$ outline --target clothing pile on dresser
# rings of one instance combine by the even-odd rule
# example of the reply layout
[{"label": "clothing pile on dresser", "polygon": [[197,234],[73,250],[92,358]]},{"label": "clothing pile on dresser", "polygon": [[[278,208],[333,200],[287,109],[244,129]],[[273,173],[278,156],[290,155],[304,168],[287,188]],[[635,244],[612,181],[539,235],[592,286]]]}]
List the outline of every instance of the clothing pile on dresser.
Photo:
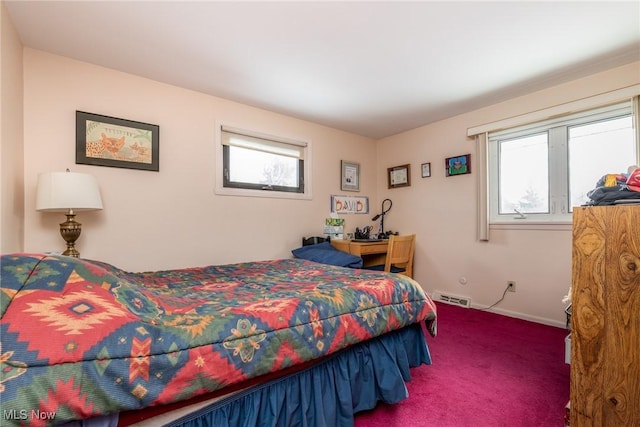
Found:
[{"label": "clothing pile on dresser", "polygon": [[601,177],[597,183],[595,188],[587,194],[590,200],[586,205],[607,205],[625,203],[640,203],[640,167],[635,165],[629,167],[627,173],[607,174]]}]

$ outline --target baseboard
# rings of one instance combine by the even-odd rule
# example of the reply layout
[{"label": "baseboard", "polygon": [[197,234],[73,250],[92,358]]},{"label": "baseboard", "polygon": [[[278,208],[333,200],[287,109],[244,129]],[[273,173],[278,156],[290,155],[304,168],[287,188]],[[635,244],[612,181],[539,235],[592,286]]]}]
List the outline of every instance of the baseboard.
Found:
[{"label": "baseboard", "polygon": [[[566,328],[566,322],[560,322],[556,320],[535,316],[529,315],[522,313],[503,309],[495,307],[485,311],[492,312],[510,317],[516,318],[533,322],[555,327]],[[478,309],[484,309],[487,307],[473,304],[472,303],[471,308]]]}]

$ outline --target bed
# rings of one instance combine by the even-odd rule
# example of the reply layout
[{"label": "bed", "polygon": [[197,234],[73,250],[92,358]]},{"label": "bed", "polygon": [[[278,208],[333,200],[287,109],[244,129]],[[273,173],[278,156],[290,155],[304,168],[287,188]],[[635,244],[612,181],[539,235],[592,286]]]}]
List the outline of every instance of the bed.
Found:
[{"label": "bed", "polygon": [[302,259],[286,259],[140,273],[127,272],[102,262],[41,254],[10,254],[2,256],[0,304],[2,425],[83,425],[74,420],[88,420],[86,425],[130,425],[144,422],[147,413],[158,418],[160,412],[180,414],[166,425],[259,425],[352,425],[354,412],[373,408],[378,400],[394,403],[407,397],[405,384],[410,378],[409,368],[431,362],[424,333],[436,334],[436,306],[414,280],[398,275],[328,265]]}]

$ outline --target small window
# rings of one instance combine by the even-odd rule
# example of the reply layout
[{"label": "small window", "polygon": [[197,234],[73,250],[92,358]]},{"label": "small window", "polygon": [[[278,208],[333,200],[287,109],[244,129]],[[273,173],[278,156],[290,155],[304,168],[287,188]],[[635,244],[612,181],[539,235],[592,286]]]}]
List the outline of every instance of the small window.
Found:
[{"label": "small window", "polygon": [[509,221],[516,218],[520,222],[534,221],[570,222],[573,207],[585,204],[589,201],[587,194],[604,174],[626,172],[629,166],[637,163],[639,149],[633,133],[631,102],[620,104],[551,119],[489,134],[489,163],[491,222]]},{"label": "small window", "polygon": [[283,139],[268,137],[245,131],[222,127],[221,136],[223,155],[223,188],[243,189],[268,192],[293,193],[305,194],[305,156],[308,147],[306,143],[287,141]]}]

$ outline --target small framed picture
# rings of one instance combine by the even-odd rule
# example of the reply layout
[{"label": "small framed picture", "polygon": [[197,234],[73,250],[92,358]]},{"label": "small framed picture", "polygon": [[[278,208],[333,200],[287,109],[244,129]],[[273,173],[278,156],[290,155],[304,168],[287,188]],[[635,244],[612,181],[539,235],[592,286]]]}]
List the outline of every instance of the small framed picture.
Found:
[{"label": "small framed picture", "polygon": [[83,164],[155,171],[159,171],[159,126],[135,121],[89,113],[76,110],[76,164]]},{"label": "small framed picture", "polygon": [[422,163],[421,166],[422,178],[430,177],[431,175],[431,164],[429,163]]},{"label": "small framed picture", "polygon": [[445,159],[446,177],[453,176],[468,174],[472,173],[471,172],[471,157],[470,153],[465,155],[461,155],[448,158]]},{"label": "small framed picture", "polygon": [[388,169],[388,188],[394,188],[405,187],[410,186],[410,165],[408,164],[398,166],[389,168]]},{"label": "small framed picture", "polygon": [[341,161],[341,191],[360,191],[359,181],[359,169],[360,167],[358,163],[351,162],[347,161]]}]

